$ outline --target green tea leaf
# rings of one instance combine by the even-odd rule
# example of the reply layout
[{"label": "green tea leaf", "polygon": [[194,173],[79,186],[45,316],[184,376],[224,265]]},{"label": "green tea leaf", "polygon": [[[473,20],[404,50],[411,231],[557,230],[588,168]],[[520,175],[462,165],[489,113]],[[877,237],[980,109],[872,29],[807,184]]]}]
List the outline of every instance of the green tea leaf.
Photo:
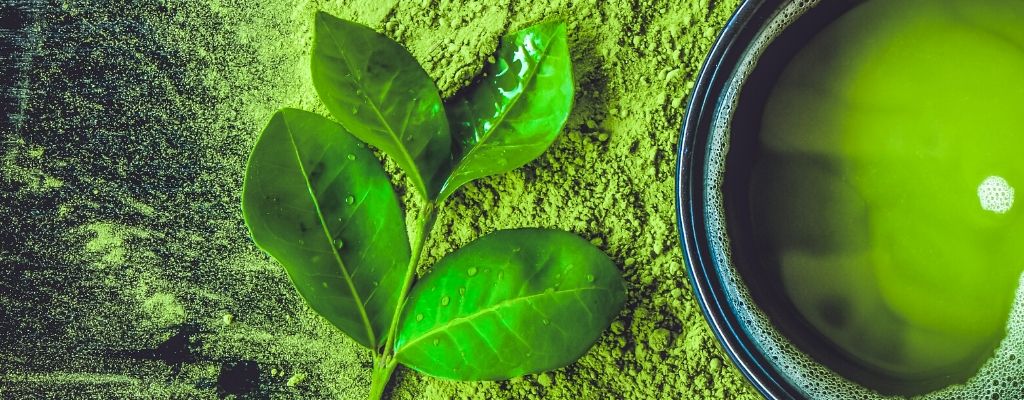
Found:
[{"label": "green tea leaf", "polygon": [[438,198],[445,199],[463,185],[478,178],[506,172],[524,165],[541,154],[550,146],[561,131],[572,107],[574,91],[571,63],[567,44],[565,24],[548,22],[505,36],[496,54],[496,62],[486,67],[484,74],[446,103],[458,159]]},{"label": "green tea leaf", "polygon": [[243,191],[242,207],[245,221],[256,244],[282,264],[301,295],[312,308],[362,345],[375,349],[381,344],[392,319],[411,253],[402,212],[390,183],[377,159],[363,144],[346,132],[341,126],[317,114],[285,108],[275,114],[257,142],[249,159]]},{"label": "green tea leaf", "polygon": [[618,270],[608,257],[588,242],[571,233],[542,229],[520,229],[495,232],[483,237],[444,258],[414,287],[404,311],[395,345],[397,360],[421,372],[438,377],[462,380],[489,380],[504,379],[565,366],[582,356],[600,336],[620,310],[625,297],[623,280]]},{"label": "green tea leaf", "polygon": [[316,14],[312,61],[312,76],[314,85],[321,99],[332,114],[346,129],[360,139],[381,149],[398,163],[409,176],[415,188],[428,198],[434,198],[446,177],[441,168],[450,162],[451,150],[449,126],[438,91],[433,81],[408,51],[392,40],[363,25],[339,19],[323,12]]}]

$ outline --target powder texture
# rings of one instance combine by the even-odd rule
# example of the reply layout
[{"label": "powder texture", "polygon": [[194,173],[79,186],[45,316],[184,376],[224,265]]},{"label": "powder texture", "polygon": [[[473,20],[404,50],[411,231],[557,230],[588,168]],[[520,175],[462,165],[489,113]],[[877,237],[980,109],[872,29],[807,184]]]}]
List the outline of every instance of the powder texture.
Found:
[{"label": "powder texture", "polygon": [[[420,272],[444,255],[482,235],[498,229],[539,226],[576,232],[609,254],[626,276],[628,300],[625,309],[593,349],[576,363],[556,371],[499,382],[464,383],[438,380],[398,368],[388,394],[395,399],[544,399],[757,398],[716,344],[688,287],[674,219],[675,151],[687,96],[704,57],[739,0],[479,1],[398,1],[140,0],[135,2],[15,0],[0,8],[0,45],[17,51],[0,53],[12,85],[1,90],[4,119],[0,121],[0,215],[6,223],[0,239],[0,398],[364,398],[369,389],[370,353],[315,315],[298,296],[281,267],[253,245],[242,222],[239,201],[247,154],[272,113],[280,107],[296,107],[328,115],[311,86],[309,64],[313,16],[316,10],[364,23],[407,46],[437,84],[443,97],[451,96],[481,71],[502,35],[550,18],[566,20],[577,88],[576,103],[561,138],[537,160],[506,175],[481,179],[461,189],[441,211]],[[406,204],[417,203],[394,162],[384,162]]]}]

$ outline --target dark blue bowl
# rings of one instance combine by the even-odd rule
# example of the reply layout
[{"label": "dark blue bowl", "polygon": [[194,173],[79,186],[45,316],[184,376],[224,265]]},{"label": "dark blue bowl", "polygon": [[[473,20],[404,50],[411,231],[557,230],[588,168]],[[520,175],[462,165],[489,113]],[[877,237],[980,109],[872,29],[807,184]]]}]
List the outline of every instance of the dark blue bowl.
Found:
[{"label": "dark blue bowl", "polygon": [[[728,23],[713,47],[699,75],[689,102],[678,150],[676,201],[679,230],[691,284],[704,314],[714,333],[735,365],[754,386],[768,399],[806,399],[802,391],[788,379],[783,371],[755,342],[727,298],[724,279],[719,273],[712,258],[710,237],[716,233],[708,231],[708,218],[705,203],[709,138],[716,112],[723,106],[722,96],[743,60],[745,53],[754,43],[758,35],[783,7],[791,3],[807,3],[797,0],[747,0],[742,4]],[[819,30],[840,15],[860,2],[849,0],[825,0],[819,5],[814,7],[800,18],[806,37],[811,31]],[[765,95],[773,82],[751,82],[744,82],[744,91],[750,83]],[[791,46],[790,54],[799,48]],[[740,139],[729,138],[730,142]]]}]

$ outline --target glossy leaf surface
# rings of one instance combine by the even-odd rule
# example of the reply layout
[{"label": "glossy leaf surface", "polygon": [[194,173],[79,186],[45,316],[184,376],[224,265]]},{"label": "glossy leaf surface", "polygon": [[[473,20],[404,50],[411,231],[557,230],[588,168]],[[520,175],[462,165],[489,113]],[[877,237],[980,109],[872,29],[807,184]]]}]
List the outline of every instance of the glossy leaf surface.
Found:
[{"label": "glossy leaf surface", "polygon": [[395,194],[379,162],[365,146],[336,123],[318,115],[303,111],[284,109],[275,114],[255,145],[247,166],[242,205],[245,221],[256,244],[282,264],[301,295],[312,308],[362,345],[372,348],[379,346],[391,322],[410,255],[404,219]]},{"label": "glossy leaf surface", "polygon": [[506,172],[524,165],[538,156],[548,148],[562,130],[573,104],[574,86],[565,23],[551,22],[537,25],[504,37],[495,58],[496,62],[487,66],[482,76],[446,103],[458,160],[444,186],[440,198],[446,198],[461,186],[478,178]]},{"label": "glossy leaf surface", "polygon": [[451,142],[448,122],[436,85],[409,52],[397,43],[365,26],[318,12],[316,16],[314,41],[312,53],[312,80],[320,98],[333,115],[344,127],[358,138],[379,148],[398,163],[409,176],[415,188],[429,198],[434,198],[446,176],[442,168],[451,162]]},{"label": "glossy leaf surface", "polygon": [[620,273],[608,257],[588,242],[571,233],[542,229],[520,229],[495,232],[479,239],[444,258],[415,287],[404,310],[396,344],[398,361],[421,372],[438,377],[462,380],[497,380],[562,367],[576,360],[586,352],[610,324],[624,303],[624,286]]}]

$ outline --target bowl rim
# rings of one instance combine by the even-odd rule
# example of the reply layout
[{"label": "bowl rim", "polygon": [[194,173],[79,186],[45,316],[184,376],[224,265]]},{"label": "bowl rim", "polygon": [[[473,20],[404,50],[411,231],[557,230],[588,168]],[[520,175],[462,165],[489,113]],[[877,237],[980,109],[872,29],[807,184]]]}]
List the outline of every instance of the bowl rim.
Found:
[{"label": "bowl rim", "polygon": [[690,283],[700,307],[716,338],[737,368],[762,395],[770,399],[801,399],[805,397],[799,389],[789,381],[745,331],[739,318],[728,305],[726,291],[714,264],[706,230],[707,224],[704,208],[704,180],[708,142],[713,118],[726,83],[731,79],[740,59],[752,43],[756,36],[787,0],[745,0],[729,20],[717,39],[702,66],[689,100],[677,149],[676,200],[677,225]]}]

